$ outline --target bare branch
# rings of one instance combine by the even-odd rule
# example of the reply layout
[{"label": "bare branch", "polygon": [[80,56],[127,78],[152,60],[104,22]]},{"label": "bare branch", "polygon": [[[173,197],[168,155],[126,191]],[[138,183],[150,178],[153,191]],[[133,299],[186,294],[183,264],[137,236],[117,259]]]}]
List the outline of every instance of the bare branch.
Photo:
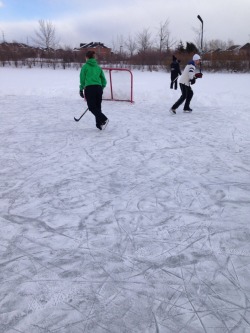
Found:
[{"label": "bare branch", "polygon": [[38,21],[39,25],[39,29],[34,31],[36,36],[33,40],[37,46],[49,49],[51,48],[55,49],[59,42],[56,38],[56,33],[55,28],[51,21],[40,20]]},{"label": "bare branch", "polygon": [[130,34],[128,38],[125,42],[125,45],[128,50],[131,57],[133,56],[135,51],[136,51],[137,47],[137,43],[136,43],[135,39],[132,38]]},{"label": "bare branch", "polygon": [[152,44],[151,37],[151,33],[149,32],[149,28],[145,29],[143,29],[143,31],[137,34],[137,41],[138,47],[140,52],[144,53],[149,49],[151,48]]}]

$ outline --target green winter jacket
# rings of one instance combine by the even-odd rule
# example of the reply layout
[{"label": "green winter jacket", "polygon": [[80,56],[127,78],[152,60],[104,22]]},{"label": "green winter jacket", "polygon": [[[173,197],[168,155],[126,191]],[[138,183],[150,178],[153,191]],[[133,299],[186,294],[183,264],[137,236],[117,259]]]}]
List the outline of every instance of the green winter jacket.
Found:
[{"label": "green winter jacket", "polygon": [[102,69],[101,68],[98,64],[95,58],[91,58],[86,61],[86,63],[82,66],[80,74],[80,90],[84,90],[86,86],[93,85],[99,85],[103,88],[106,86],[107,82],[104,74]]}]

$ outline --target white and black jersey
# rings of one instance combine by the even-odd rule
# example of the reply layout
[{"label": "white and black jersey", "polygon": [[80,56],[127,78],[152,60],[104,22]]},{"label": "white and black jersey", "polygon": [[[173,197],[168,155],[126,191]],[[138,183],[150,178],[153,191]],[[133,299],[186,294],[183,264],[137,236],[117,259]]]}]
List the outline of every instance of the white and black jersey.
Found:
[{"label": "white and black jersey", "polygon": [[186,66],[182,73],[181,77],[180,75],[179,83],[189,86],[190,85],[190,81],[194,78],[195,74],[195,69],[196,69],[194,61],[190,61]]}]

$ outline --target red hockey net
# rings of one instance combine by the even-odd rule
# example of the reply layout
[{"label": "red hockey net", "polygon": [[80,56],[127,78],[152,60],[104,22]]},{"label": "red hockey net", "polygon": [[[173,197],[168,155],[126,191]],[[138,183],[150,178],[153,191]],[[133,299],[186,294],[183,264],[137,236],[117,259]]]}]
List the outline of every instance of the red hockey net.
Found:
[{"label": "red hockey net", "polygon": [[133,103],[133,75],[131,71],[127,69],[121,68],[105,68],[104,66],[103,70],[107,80],[107,85],[105,89],[104,88],[103,99],[104,100],[121,101],[125,101]]}]

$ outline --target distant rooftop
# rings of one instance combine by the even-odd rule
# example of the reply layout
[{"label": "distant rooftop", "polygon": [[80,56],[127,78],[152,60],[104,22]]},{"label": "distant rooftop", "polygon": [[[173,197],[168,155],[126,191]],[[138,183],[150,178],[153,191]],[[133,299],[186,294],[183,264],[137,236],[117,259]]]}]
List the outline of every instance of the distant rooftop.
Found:
[{"label": "distant rooftop", "polygon": [[80,43],[80,47],[81,49],[90,48],[102,47],[103,48],[109,48],[102,43],[100,42],[91,42],[89,43]]}]

